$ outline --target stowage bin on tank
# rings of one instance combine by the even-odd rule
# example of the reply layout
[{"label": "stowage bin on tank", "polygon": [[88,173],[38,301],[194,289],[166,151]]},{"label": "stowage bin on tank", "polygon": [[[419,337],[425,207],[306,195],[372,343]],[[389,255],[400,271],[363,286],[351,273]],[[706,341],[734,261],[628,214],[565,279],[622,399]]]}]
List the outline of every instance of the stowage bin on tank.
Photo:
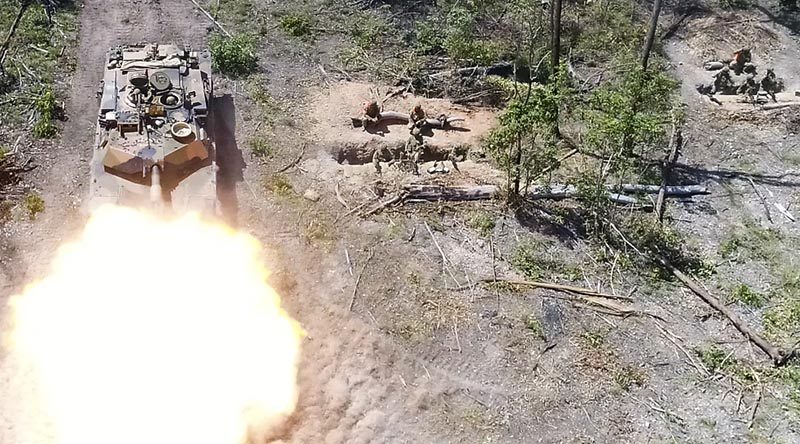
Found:
[{"label": "stowage bin on tank", "polygon": [[97,122],[97,136],[92,161],[89,211],[105,204],[170,209],[175,212],[197,211],[209,215],[216,215],[219,207],[217,198],[215,148],[208,131],[210,105],[212,96],[211,59],[208,52],[174,45],[147,44],[116,47],[109,50],[101,89],[98,93],[100,104]]}]

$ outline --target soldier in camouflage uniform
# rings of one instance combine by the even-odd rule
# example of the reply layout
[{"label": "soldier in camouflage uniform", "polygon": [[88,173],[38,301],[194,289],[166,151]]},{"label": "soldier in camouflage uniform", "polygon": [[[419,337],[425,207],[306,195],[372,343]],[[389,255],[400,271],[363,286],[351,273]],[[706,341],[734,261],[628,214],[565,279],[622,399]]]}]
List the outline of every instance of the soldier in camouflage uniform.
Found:
[{"label": "soldier in camouflage uniform", "polygon": [[768,69],[766,74],[764,78],[760,82],[761,89],[767,93],[773,102],[777,102],[776,96],[775,94],[781,90],[779,83],[773,69]]},{"label": "soldier in camouflage uniform", "polygon": [[725,94],[729,94],[735,89],[735,85],[731,76],[729,67],[723,67],[715,76],[714,84],[714,88],[712,94],[720,93]]}]

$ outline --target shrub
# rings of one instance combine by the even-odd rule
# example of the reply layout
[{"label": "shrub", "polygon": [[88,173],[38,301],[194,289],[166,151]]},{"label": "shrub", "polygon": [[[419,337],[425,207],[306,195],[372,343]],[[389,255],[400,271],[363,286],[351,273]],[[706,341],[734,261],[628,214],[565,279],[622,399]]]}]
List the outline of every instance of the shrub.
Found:
[{"label": "shrub", "polygon": [[752,307],[757,308],[762,307],[765,302],[765,297],[745,284],[740,284],[731,292],[731,299]]},{"label": "shrub", "polygon": [[[703,276],[711,275],[714,271],[713,266],[706,262],[686,245],[685,239],[675,230],[665,225],[660,224],[647,215],[640,215],[627,218],[621,228],[628,238],[628,240],[647,256],[651,258],[656,258],[660,257],[669,261],[672,265],[681,270]],[[663,279],[671,279],[671,273],[661,268],[658,263],[654,263],[656,277]],[[612,232],[610,239],[622,249],[626,246],[624,240],[619,239],[617,234]]]},{"label": "shrub", "polygon": [[57,130],[53,122],[56,112],[56,105],[55,94],[51,88],[47,88],[34,102],[35,109],[38,115],[38,119],[33,129],[33,134],[38,138],[52,138],[57,134]]},{"label": "shrub", "polygon": [[211,37],[209,47],[213,57],[213,65],[215,69],[224,74],[234,77],[238,77],[247,75],[256,71],[257,67],[257,58],[255,54],[255,40],[252,36],[246,35],[239,35],[232,37],[228,37],[217,34]]},{"label": "shrub", "polygon": [[476,211],[477,212],[472,213],[467,221],[467,225],[472,228],[478,231],[482,236],[487,237],[491,234],[495,227],[495,221],[488,213]]},{"label": "shrub", "polygon": [[312,32],[312,26],[311,19],[307,14],[291,13],[284,16],[280,19],[280,27],[283,31],[292,36],[302,38],[311,36]]},{"label": "shrub", "polygon": [[43,199],[37,193],[32,192],[27,194],[24,200],[24,205],[27,211],[30,220],[35,220],[38,214],[45,210],[45,204]]},{"label": "shrub", "polygon": [[267,139],[260,137],[255,137],[250,140],[250,146],[252,155],[256,157],[263,158],[271,157],[273,153],[272,147]]}]

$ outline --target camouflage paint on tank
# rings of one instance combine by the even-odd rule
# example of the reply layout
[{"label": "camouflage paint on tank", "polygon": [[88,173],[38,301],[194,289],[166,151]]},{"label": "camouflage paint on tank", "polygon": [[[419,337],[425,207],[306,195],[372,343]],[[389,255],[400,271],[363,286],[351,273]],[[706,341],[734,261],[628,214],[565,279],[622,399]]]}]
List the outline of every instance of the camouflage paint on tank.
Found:
[{"label": "camouflage paint on tank", "polygon": [[[108,53],[102,86],[98,94],[100,100],[97,124],[97,136],[92,162],[89,210],[108,204],[142,207],[162,206],[178,213],[194,211],[216,216],[219,207],[216,189],[215,147],[208,130],[210,107],[213,96],[210,53],[176,45],[143,44],[112,48]],[[162,189],[155,194],[150,187]],[[160,195],[162,202],[154,202]]]}]

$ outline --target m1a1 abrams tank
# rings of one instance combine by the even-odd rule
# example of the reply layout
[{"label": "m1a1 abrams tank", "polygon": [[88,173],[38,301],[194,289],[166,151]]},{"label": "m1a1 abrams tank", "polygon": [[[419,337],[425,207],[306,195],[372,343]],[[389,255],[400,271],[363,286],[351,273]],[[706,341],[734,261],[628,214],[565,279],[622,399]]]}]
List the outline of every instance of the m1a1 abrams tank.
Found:
[{"label": "m1a1 abrams tank", "polygon": [[116,47],[109,51],[101,89],[98,93],[100,104],[97,125],[97,140],[92,160],[89,212],[105,204],[144,207],[181,212],[194,211],[213,216],[217,215],[219,205],[217,199],[215,149],[208,132],[209,111],[212,95],[211,60],[208,52],[174,45],[146,44]]}]

